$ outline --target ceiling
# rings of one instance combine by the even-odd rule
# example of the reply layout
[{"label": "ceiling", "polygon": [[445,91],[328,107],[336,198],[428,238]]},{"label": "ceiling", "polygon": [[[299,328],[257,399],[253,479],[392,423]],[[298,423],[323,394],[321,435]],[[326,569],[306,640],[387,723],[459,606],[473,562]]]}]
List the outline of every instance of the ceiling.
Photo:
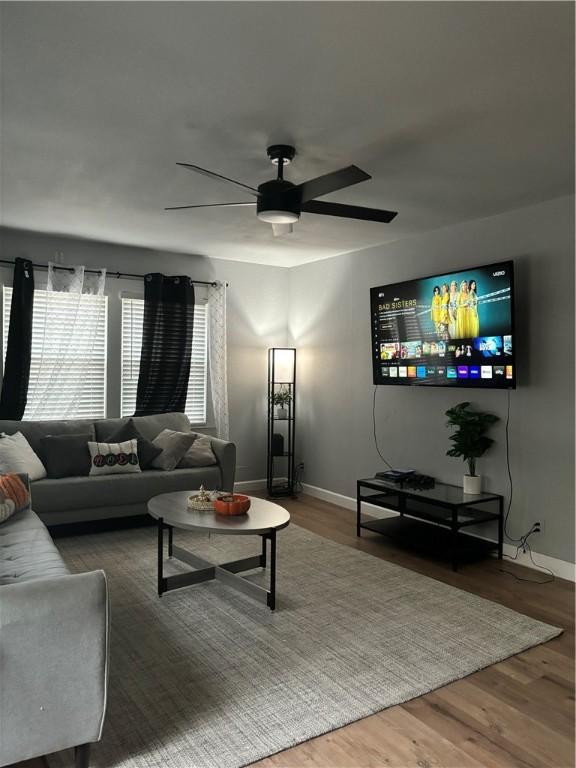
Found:
[{"label": "ceiling", "polygon": [[[2,224],[8,226],[245,261],[290,266],[402,238],[412,234],[494,214],[574,191],[574,4],[566,2],[286,2],[8,2],[2,4],[2,111],[1,162]],[[400,211],[390,225],[303,214],[292,235],[276,239],[250,208],[165,212],[163,206],[246,200],[241,190],[176,167],[176,161],[198,164],[254,186],[273,177],[275,170],[266,157],[266,145],[281,142],[294,143],[298,154],[285,176],[295,182],[353,163],[370,173],[373,179],[323,199]]]}]

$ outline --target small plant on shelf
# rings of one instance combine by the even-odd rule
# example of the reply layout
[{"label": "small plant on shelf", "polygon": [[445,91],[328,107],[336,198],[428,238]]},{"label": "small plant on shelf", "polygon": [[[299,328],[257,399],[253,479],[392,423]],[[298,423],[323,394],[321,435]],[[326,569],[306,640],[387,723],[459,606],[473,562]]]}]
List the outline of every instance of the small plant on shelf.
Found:
[{"label": "small plant on shelf", "polygon": [[292,400],[292,394],[284,386],[281,389],[274,393],[272,399],[273,405],[277,406],[277,418],[282,419],[287,419],[287,413],[286,406],[288,406]]},{"label": "small plant on shelf", "polygon": [[445,411],[448,418],[447,426],[457,428],[456,432],[450,436],[453,446],[447,452],[447,456],[460,457],[468,463],[469,474],[464,476],[464,493],[479,494],[481,490],[481,477],[476,474],[476,460],[482,456],[491,446],[494,440],[486,436],[488,429],[500,419],[497,415],[471,410],[469,402],[463,402]]}]

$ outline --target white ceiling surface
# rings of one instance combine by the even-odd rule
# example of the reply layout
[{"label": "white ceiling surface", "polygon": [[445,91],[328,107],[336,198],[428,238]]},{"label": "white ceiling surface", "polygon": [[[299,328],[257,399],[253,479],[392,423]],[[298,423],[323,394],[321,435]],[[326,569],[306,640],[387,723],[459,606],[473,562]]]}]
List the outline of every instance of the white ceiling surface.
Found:
[{"label": "white ceiling surface", "polygon": [[[7,2],[2,6],[2,221],[3,225],[254,262],[290,266],[507,210],[572,192],[573,188],[573,4],[548,2],[515,3],[339,2],[199,3],[189,2],[61,3]],[[268,143],[293,142],[299,153],[285,175],[295,183],[355,162],[374,178],[323,199],[400,211],[396,220],[388,225],[304,214],[293,235],[275,239],[250,209],[163,212],[163,206],[247,200],[242,190],[178,168],[175,161],[193,162],[254,186],[274,176],[265,152]]]}]

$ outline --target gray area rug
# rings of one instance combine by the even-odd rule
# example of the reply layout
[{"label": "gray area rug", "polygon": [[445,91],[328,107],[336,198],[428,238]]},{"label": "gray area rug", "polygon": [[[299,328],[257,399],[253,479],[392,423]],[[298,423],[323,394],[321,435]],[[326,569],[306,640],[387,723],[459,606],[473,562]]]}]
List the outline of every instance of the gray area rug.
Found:
[{"label": "gray area rug", "polygon": [[[110,581],[112,612],[110,692],[103,740],[93,748],[93,768],[237,768],[396,704],[409,700],[554,637],[562,631],[478,597],[292,526],[278,534],[278,608],[276,612],[218,583],[206,583],[171,592],[159,599],[156,594],[156,541],[154,528],[121,531],[57,540],[58,547],[74,571],[104,568]],[[217,563],[259,552],[258,538],[211,536],[175,531],[175,542]],[[51,768],[73,765],[71,751],[50,756]]]}]

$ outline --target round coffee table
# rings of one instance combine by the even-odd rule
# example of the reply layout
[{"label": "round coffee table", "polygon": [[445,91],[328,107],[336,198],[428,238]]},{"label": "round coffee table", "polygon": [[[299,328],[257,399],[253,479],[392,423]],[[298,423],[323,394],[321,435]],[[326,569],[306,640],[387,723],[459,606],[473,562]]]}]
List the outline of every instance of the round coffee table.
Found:
[{"label": "round coffee table", "polygon": [[[148,503],[148,513],[158,521],[158,595],[174,589],[216,579],[264,603],[273,611],[276,606],[276,533],[290,523],[290,514],[276,503],[251,496],[251,507],[244,516],[223,516],[210,511],[198,511],[187,508],[188,498],[194,491],[184,491],[163,494],[153,497]],[[251,557],[216,565],[174,544],[174,528],[189,530],[199,530],[212,533],[230,535],[259,535],[262,540],[261,553]],[[168,530],[168,555],[192,566],[195,570],[180,574],[168,576],[163,575],[164,549],[164,530]],[[270,541],[270,587],[266,589],[242,577],[239,572],[267,567],[267,545]]]}]

